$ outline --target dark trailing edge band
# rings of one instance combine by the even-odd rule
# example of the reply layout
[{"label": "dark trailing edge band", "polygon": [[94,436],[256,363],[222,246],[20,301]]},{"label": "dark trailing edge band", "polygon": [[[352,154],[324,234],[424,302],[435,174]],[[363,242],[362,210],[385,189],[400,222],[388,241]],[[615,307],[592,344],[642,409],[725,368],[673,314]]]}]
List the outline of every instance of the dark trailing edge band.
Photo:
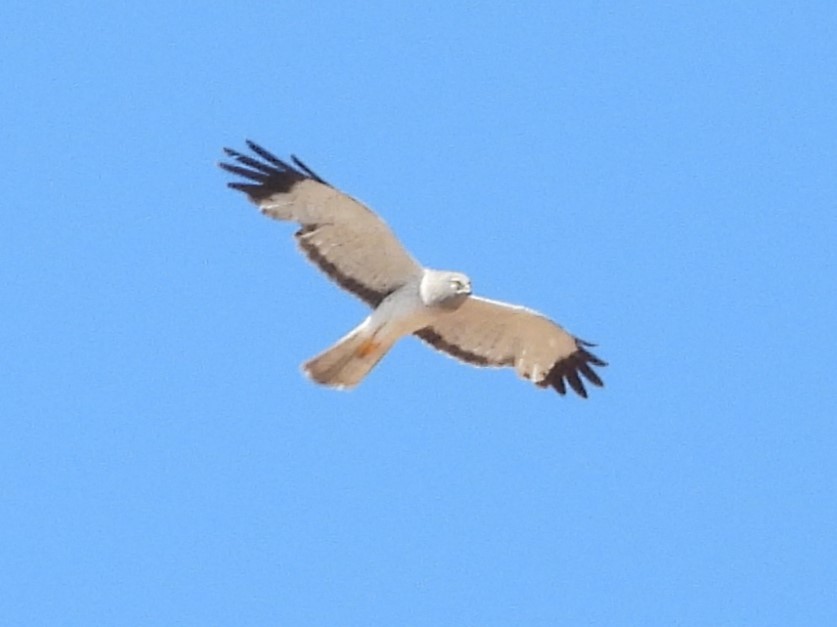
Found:
[{"label": "dark trailing edge band", "polygon": [[430,326],[415,332],[414,334],[438,350],[447,353],[456,358],[476,366],[494,366],[513,365],[513,361],[508,361],[507,363],[497,364],[492,363],[485,357],[466,350],[459,346],[446,341]]},{"label": "dark trailing edge band", "polygon": [[374,309],[392,292],[376,291],[364,285],[355,279],[341,271],[320,253],[318,249],[305,238],[306,234],[316,231],[318,227],[311,225],[301,227],[295,234],[299,247],[308,258],[339,285],[360,298]]}]

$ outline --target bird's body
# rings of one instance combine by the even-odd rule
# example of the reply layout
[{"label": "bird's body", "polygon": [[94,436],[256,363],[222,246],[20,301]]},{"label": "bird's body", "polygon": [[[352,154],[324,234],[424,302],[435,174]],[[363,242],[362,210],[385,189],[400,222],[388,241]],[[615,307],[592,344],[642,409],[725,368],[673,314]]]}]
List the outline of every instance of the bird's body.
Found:
[{"label": "bird's body", "polygon": [[603,384],[590,365],[607,365],[587,350],[590,345],[570,335],[554,322],[530,309],[472,296],[470,279],[462,273],[425,269],[405,250],[386,224],[363,204],[333,188],[295,157],[291,166],[251,141],[248,145],[258,158],[225,148],[237,164],[221,163],[221,167],[252,182],[232,182],[229,187],[242,191],[270,218],[300,223],[296,241],[309,259],[341,286],[365,301],[374,310],[363,322],[334,345],[302,366],[305,372],[318,383],[345,389],[357,385],[401,337],[413,334],[452,357],[477,366],[512,366],[523,377],[542,387],[552,387],[562,394],[566,392],[565,382],[582,397],[587,395],[579,374],[595,385]]}]

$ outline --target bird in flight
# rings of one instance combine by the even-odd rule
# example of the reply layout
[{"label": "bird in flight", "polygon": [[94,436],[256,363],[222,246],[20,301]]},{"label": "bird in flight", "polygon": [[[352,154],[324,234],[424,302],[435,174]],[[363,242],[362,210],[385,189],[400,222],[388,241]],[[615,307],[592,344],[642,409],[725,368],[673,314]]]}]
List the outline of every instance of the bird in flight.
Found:
[{"label": "bird in flight", "polygon": [[357,296],[373,309],[371,314],[341,340],[303,365],[304,372],[317,383],[338,388],[351,388],[359,384],[398,339],[411,334],[452,357],[478,367],[513,367],[519,375],[542,388],[552,388],[564,396],[568,387],[586,399],[584,380],[600,387],[604,384],[592,366],[604,367],[608,364],[587,350],[594,345],[576,338],[550,319],[530,309],[473,295],[470,279],[463,273],[428,269],[413,258],[382,219],[362,203],[330,185],[295,156],[287,163],[252,141],[246,141],[251,155],[228,148],[223,149],[231,163],[221,162],[220,167],[244,180],[229,182],[228,187],[243,192],[267,217],[300,224],[294,238],[308,259],[341,287]]}]

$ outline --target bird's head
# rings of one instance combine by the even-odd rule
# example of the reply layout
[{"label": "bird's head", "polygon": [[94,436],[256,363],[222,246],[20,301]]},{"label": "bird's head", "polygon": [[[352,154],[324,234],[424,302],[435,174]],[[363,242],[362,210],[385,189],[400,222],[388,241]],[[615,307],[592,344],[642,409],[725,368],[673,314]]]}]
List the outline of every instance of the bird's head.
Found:
[{"label": "bird's head", "polygon": [[449,285],[454,295],[471,295],[471,283],[469,278],[465,275],[461,273],[449,272]]},{"label": "bird's head", "polygon": [[457,272],[426,270],[421,282],[421,297],[426,305],[447,308],[457,308],[471,293],[471,283],[469,278],[464,274]]}]

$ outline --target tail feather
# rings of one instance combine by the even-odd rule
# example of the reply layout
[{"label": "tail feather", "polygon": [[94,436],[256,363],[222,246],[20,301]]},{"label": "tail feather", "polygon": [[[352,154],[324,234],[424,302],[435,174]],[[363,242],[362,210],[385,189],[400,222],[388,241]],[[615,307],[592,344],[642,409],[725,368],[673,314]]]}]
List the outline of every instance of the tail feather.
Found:
[{"label": "tail feather", "polygon": [[304,372],[317,383],[338,388],[348,388],[356,386],[372,369],[392,346],[393,342],[380,341],[368,333],[362,326],[354,330],[331,347],[303,365]]}]

